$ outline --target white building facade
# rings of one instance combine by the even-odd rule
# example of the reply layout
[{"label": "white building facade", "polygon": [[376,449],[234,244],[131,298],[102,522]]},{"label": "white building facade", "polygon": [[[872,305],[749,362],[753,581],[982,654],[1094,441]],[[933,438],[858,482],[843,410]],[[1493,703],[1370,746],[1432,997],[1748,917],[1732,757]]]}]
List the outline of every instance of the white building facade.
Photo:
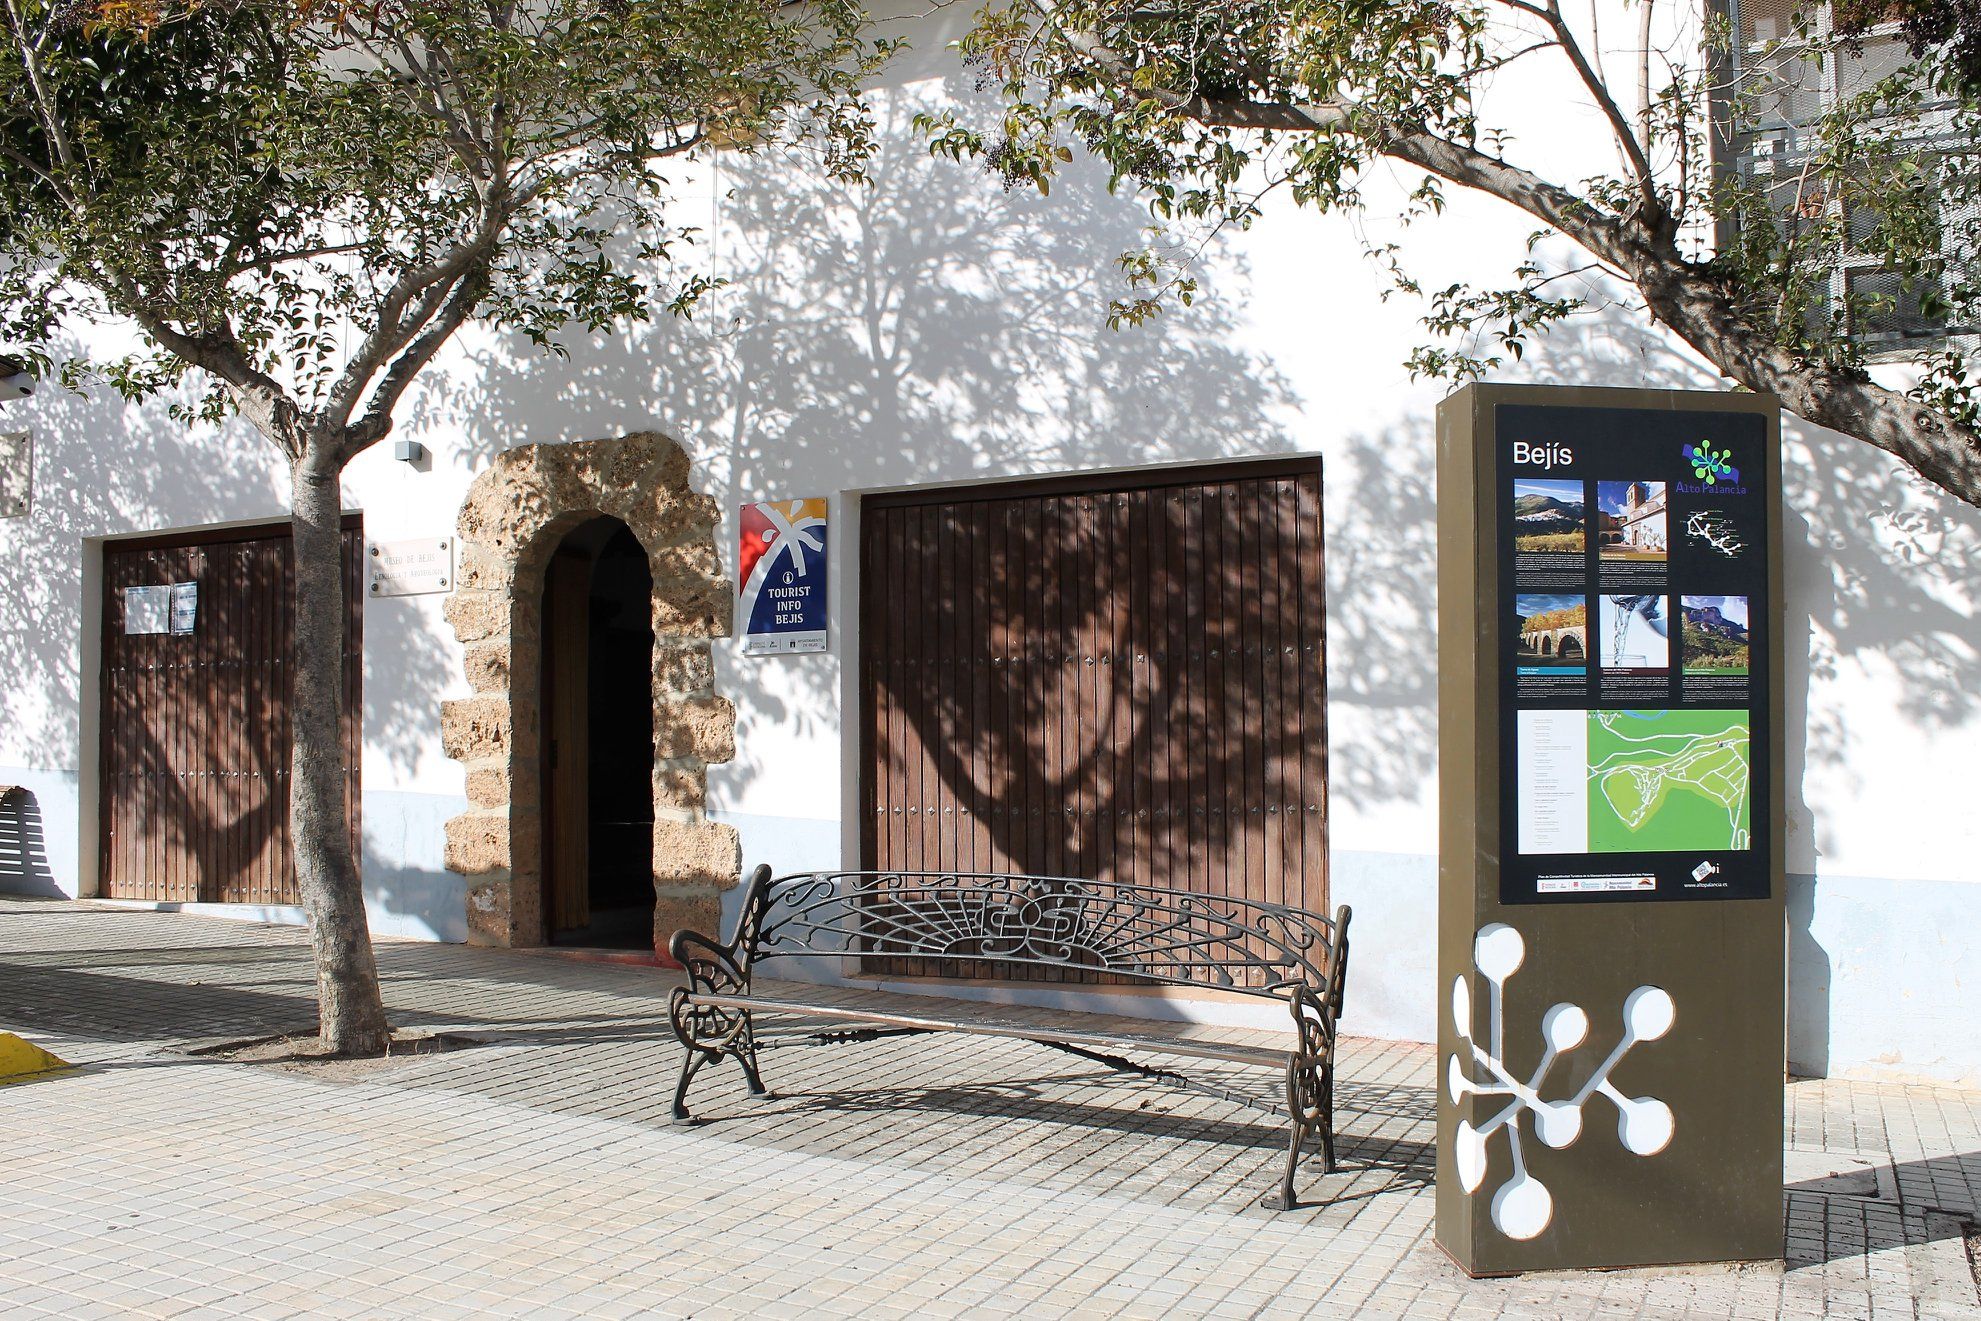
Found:
[{"label": "white building facade", "polygon": [[[656,431],[677,439],[692,460],[687,486],[717,502],[716,545],[733,580],[738,511],[745,502],[826,497],[830,511],[829,643],[823,654],[748,656],[735,636],[713,642],[713,690],[736,708],[734,757],[708,760],[706,817],[736,830],[743,863],[788,871],[861,865],[863,784],[872,759],[858,732],[862,596],[877,580],[860,555],[863,509],[879,495],[1066,474],[1105,482],[1175,466],[1319,455],[1324,477],[1329,900],[1355,906],[1357,944],[1345,1028],[1356,1033],[1429,1041],[1433,1035],[1438,809],[1433,387],[1401,365],[1422,334],[1341,222],[1283,205],[1206,253],[1202,297],[1138,330],[1106,326],[1119,252],[1138,246],[1146,214],[1081,167],[1046,199],[1009,193],[984,173],[932,159],[909,121],[917,109],[971,100],[939,19],[915,28],[915,47],[879,100],[883,147],[868,188],[847,190],[775,157],[716,157],[692,182],[684,207],[709,233],[699,260],[724,281],[689,322],[663,320],[610,338],[574,338],[568,361],[471,331],[402,409],[396,438],[420,442],[426,461],[395,461],[389,441],[354,462],[343,489],[367,544],[454,537],[469,488],[503,451]],[[1981,736],[1981,513],[1929,488],[1864,444],[1786,420],[1786,755],[1791,1063],[1804,1071],[1981,1084],[1981,1022],[1967,1002],[1981,975],[1981,819],[1971,802]],[[105,560],[127,538],[281,519],[286,471],[246,427],[186,427],[153,404],[45,390],[7,405],[0,426],[34,433],[33,510],[0,523],[0,601],[6,604],[0,780],[29,789],[0,888],[76,896],[100,893]],[[471,809],[468,771],[442,747],[442,703],[472,696],[466,652],[436,593],[367,598],[362,605],[361,850],[376,931],[396,937],[466,940],[476,882],[447,868],[446,822]],[[1724,384],[1680,345],[1628,311],[1577,320],[1530,348],[1517,380],[1712,390]],[[1511,269],[1533,222],[1495,203],[1458,196],[1447,215],[1409,230],[1427,286]],[[1600,162],[1605,148],[1595,114],[1563,117],[1551,87],[1533,86],[1508,111]],[[234,904],[227,912],[296,920],[283,904]],[[1370,193],[1403,196],[1414,180],[1372,180]],[[1218,1012],[1179,1001],[1165,1013]]]}]

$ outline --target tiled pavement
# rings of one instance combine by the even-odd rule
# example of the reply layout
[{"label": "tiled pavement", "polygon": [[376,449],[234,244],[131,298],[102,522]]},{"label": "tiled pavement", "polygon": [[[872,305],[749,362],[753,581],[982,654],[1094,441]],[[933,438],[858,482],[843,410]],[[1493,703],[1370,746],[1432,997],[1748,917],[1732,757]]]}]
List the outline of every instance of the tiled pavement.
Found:
[{"label": "tiled pavement", "polygon": [[1281,1133],[1233,1104],[1131,1080],[1022,1042],[958,1037],[782,1049],[764,1058],[778,1102],[751,1102],[733,1068],[706,1071],[696,1085],[702,1125],[680,1130],[666,1121],[676,1050],[661,1020],[668,973],[546,956],[391,943],[379,951],[398,1021],[489,1036],[492,1044],[342,1078],[185,1055],[190,1042],[299,1028],[311,1021],[309,964],[298,932],[181,916],[0,900],[0,1022],[87,1068],[0,1088],[0,1312],[9,1317],[174,1315],[467,1316],[1288,1316],[1981,1317],[1965,1230],[1981,1192],[1981,1096],[1938,1089],[1813,1081],[1790,1086],[1789,1264],[1556,1275],[1469,1282],[1429,1243],[1432,1056],[1426,1047],[1350,1041],[1340,1096],[1348,1171],[1305,1186],[1325,1203],[1285,1216],[1257,1208],[1276,1172]]}]

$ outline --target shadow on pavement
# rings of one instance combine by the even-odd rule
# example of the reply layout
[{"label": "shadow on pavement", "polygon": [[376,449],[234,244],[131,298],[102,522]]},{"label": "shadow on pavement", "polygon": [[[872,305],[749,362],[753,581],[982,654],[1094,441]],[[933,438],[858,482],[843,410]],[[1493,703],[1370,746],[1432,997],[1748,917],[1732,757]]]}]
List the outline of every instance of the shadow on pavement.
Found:
[{"label": "shadow on pavement", "polygon": [[[1981,1291],[1981,1151],[1896,1161],[1875,1158],[1862,1170],[1792,1181],[1785,1190],[1790,1265],[1803,1266],[1839,1261],[1858,1262],[1865,1254],[1956,1240],[1961,1244],[1969,1291]],[[1981,1303],[1981,1296],[1965,1300],[1971,1304]]]}]

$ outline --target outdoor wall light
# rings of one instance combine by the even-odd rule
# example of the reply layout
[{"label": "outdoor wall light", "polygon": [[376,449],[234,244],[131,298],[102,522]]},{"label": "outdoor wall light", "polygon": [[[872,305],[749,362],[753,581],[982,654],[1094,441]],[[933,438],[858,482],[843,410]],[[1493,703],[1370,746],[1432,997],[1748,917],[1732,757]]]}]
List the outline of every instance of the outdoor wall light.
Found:
[{"label": "outdoor wall light", "polygon": [[34,379],[28,370],[28,364],[18,357],[9,355],[0,355],[0,402],[28,397],[33,393]]},{"label": "outdoor wall light", "polygon": [[420,442],[408,440],[399,440],[394,443],[394,458],[399,461],[415,464],[423,463],[428,457],[426,448]]}]

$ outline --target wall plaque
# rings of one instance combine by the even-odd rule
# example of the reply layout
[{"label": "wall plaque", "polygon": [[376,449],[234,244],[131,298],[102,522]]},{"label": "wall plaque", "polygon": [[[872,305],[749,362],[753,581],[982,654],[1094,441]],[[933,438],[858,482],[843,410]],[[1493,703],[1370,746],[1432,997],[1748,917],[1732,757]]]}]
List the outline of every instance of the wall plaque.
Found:
[{"label": "wall plaque", "polygon": [[371,543],[367,549],[370,585],[368,594],[374,597],[387,597],[437,593],[451,591],[454,581],[453,551],[454,539],[449,537]]}]

